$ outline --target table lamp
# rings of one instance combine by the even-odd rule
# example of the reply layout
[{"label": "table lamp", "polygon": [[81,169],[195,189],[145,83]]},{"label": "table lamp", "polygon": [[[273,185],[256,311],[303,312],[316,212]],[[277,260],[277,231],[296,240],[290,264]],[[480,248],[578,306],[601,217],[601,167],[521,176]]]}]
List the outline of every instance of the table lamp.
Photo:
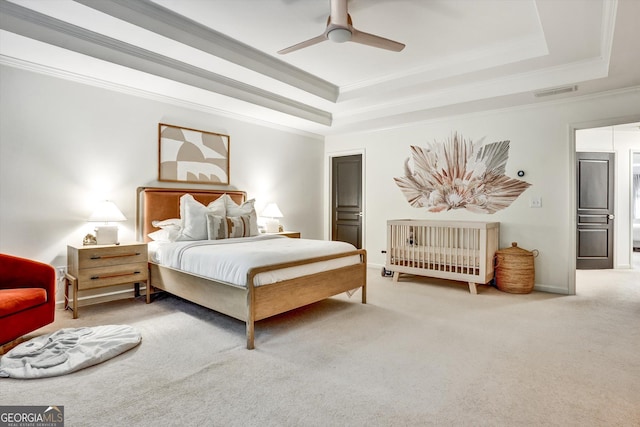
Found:
[{"label": "table lamp", "polygon": [[110,222],[126,221],[126,218],[113,202],[106,200],[101,202],[88,219],[89,222],[101,222],[105,225],[98,225],[95,227],[96,239],[96,243],[100,245],[113,244],[118,244],[118,225],[109,225]]},{"label": "table lamp", "polygon": [[268,218],[266,222],[266,233],[275,233],[279,232],[279,218],[283,218],[283,215],[276,204],[277,203],[269,203],[261,213],[262,217]]}]

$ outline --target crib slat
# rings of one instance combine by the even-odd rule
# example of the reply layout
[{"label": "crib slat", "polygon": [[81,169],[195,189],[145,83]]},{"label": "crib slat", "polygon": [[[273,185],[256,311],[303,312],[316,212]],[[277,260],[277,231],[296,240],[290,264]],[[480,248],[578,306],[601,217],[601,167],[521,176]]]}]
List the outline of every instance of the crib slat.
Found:
[{"label": "crib slat", "polygon": [[499,222],[463,221],[405,220],[388,220],[387,227],[386,269],[394,272],[394,280],[397,280],[399,273],[414,274],[469,282],[470,292],[475,291],[475,283],[488,283],[493,277],[493,257],[499,245]]}]

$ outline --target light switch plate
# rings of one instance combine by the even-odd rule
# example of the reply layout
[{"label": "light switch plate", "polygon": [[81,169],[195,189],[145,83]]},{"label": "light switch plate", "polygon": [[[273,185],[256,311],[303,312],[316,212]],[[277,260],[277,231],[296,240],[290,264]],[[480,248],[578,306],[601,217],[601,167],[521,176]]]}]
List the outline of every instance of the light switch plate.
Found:
[{"label": "light switch plate", "polygon": [[534,208],[541,208],[542,206],[542,202],[541,197],[532,197],[530,200],[529,207]]}]

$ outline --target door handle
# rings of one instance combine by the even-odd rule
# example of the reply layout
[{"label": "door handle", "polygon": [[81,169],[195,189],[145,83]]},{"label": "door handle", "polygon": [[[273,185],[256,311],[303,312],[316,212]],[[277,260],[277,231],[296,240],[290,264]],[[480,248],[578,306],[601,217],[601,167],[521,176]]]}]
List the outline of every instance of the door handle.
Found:
[{"label": "door handle", "polygon": [[612,220],[616,217],[615,216],[614,214],[608,214],[608,219]]},{"label": "door handle", "polygon": [[360,213],[353,213],[356,215],[360,217],[363,217],[363,212],[358,212]]}]

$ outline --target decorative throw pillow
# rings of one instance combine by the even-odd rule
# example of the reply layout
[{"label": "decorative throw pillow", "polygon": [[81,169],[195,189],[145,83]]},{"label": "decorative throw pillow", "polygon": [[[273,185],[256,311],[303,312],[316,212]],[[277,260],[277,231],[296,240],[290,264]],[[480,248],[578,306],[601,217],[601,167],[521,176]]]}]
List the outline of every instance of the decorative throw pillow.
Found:
[{"label": "decorative throw pillow", "polygon": [[254,236],[259,234],[257,222],[257,215],[254,207],[255,199],[249,200],[240,205],[236,204],[227,193],[223,196],[225,197],[226,217],[237,217],[245,215],[249,215],[250,219],[249,236]]},{"label": "decorative throw pillow", "polygon": [[226,217],[227,229],[228,237],[231,238],[250,237],[250,215],[241,215],[243,216],[231,217]]},{"label": "decorative throw pillow", "polygon": [[208,212],[206,218],[207,216],[207,228],[208,240],[214,240],[223,239],[227,238],[228,233],[226,217],[218,215],[212,212]]},{"label": "decorative throw pillow", "polygon": [[212,202],[206,206],[196,200],[189,194],[185,194],[180,199],[180,210],[182,225],[182,229],[178,240],[206,240],[208,235],[207,232],[207,222],[206,215],[210,212],[221,216],[225,216],[225,201],[220,198]]}]

